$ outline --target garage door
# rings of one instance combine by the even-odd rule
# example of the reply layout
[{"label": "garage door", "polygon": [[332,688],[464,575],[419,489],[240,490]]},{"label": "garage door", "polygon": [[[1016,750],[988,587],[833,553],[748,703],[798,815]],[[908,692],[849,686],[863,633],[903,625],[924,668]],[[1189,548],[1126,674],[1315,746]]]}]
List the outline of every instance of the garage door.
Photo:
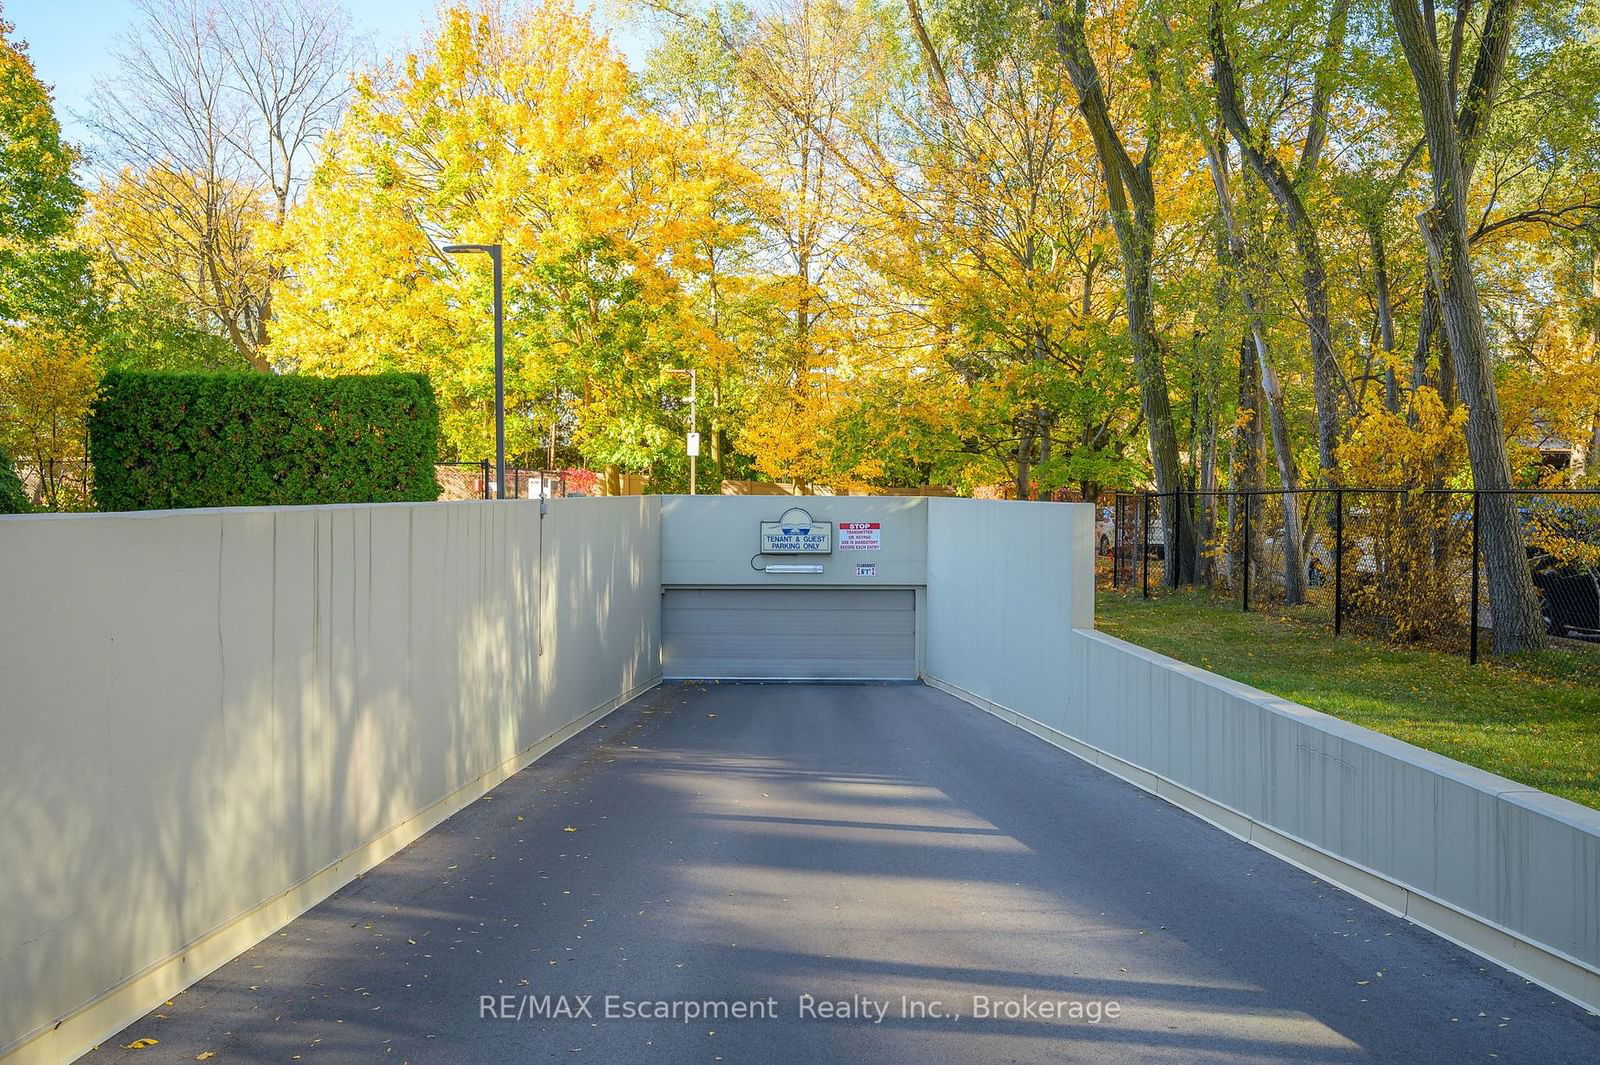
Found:
[{"label": "garage door", "polygon": [[766,679],[915,679],[915,592],[908,589],[763,588],[759,589],[666,589],[663,601],[663,667],[667,678]]}]

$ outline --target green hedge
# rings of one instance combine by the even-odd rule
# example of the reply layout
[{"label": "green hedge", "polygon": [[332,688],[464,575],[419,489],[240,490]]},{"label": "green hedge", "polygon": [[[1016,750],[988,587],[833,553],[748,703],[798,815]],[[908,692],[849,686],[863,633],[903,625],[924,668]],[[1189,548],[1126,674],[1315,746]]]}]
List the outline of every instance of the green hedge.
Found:
[{"label": "green hedge", "polygon": [[89,443],[97,507],[107,511],[177,508],[434,500],[441,492],[435,474],[439,426],[438,407],[426,376],[400,373],[326,378],[247,373],[198,374],[118,371],[107,374],[89,416]]},{"label": "green hedge", "polygon": [[31,510],[28,498],[10,456],[4,449],[0,449],[0,514],[10,514],[25,513]]}]

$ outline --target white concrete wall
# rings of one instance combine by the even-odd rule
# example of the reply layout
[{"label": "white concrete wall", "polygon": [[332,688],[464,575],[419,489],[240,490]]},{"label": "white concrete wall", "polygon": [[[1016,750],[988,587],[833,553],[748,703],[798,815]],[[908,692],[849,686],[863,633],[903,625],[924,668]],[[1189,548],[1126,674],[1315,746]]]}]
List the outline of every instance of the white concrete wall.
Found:
[{"label": "white concrete wall", "polygon": [[1075,627],[1093,625],[1093,509],[1091,505],[933,498],[928,501],[927,625],[924,676],[978,698],[1007,707],[1033,706],[1052,697],[1064,683],[1062,667]]},{"label": "white concrete wall", "polygon": [[1273,852],[1586,1005],[1600,1011],[1600,813],[1092,631],[1092,519],[1086,508],[934,499],[930,510],[926,679]]},{"label": "white concrete wall", "polygon": [[[661,504],[661,551],[663,584],[670,586],[778,585],[876,587],[917,587],[925,583],[928,542],[928,498],[809,496],[801,497],[665,496]],[[807,510],[815,520],[834,522],[834,552],[830,555],[765,556],[768,562],[819,563],[825,568],[821,574],[781,574],[756,572],[749,563],[760,547],[759,527],[762,521],[776,521],[792,506]],[[838,547],[838,523],[857,521],[882,523],[880,551],[841,551]],[[855,563],[877,563],[876,577],[855,577]]]},{"label": "white concrete wall", "polygon": [[0,525],[0,978],[0,1059],[63,1062],[244,949],[485,791],[575,729],[656,681],[659,673],[659,499],[554,500],[541,521],[538,502],[480,502],[1,518]]},{"label": "white concrete wall", "polygon": [[1036,704],[1036,722],[1079,742],[1098,763],[1272,850],[1594,1009],[1600,1009],[1600,812],[1318,712],[1100,633],[1080,632],[1064,668],[1066,697]]}]

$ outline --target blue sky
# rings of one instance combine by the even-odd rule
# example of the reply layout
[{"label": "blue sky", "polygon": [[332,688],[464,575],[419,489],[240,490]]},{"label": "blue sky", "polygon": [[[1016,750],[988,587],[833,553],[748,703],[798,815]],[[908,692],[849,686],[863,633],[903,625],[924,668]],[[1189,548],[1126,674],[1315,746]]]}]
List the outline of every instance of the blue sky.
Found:
[{"label": "blue sky", "polygon": [[[41,79],[54,90],[57,111],[68,139],[79,143],[86,139],[85,129],[76,116],[84,111],[96,79],[111,74],[115,44],[138,14],[131,0],[1,0],[5,19],[16,25],[16,36],[26,42]],[[338,0],[351,15],[354,31],[371,39],[378,53],[387,53],[419,41],[425,26],[432,24],[438,0]],[[611,18],[614,40],[636,66],[642,60],[648,31],[619,25]]]}]

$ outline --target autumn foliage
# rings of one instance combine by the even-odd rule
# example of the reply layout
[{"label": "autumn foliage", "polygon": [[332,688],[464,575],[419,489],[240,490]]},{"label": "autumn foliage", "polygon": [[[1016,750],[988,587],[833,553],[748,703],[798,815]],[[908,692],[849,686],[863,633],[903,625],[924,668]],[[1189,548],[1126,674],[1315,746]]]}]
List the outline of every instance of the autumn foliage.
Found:
[{"label": "autumn foliage", "polygon": [[[1504,464],[1517,485],[1594,483],[1600,432],[1600,40],[1548,29],[1593,22],[1594,0],[1540,0],[1498,38],[1507,0],[1436,11],[1433,40],[1457,98],[1467,249],[1484,345],[1460,304],[1462,265],[1439,287],[1440,191],[1405,0],[1361,9],[1339,0],[1022,3],[1017,0],[784,0],[629,8],[650,51],[625,58],[600,15],[568,0],[447,3],[409,50],[359,62],[348,25],[307,0],[174,0],[146,9],[91,118],[96,154],[79,170],[24,50],[0,53],[0,202],[14,205],[0,224],[0,438],[26,471],[82,463],[82,434],[70,431],[106,370],[242,370],[317,377],[401,371],[427,375],[437,396],[443,457],[476,462],[494,450],[489,263],[442,252],[447,243],[498,243],[505,251],[507,439],[513,463],[626,470],[660,491],[687,488],[684,432],[701,433],[700,482],[762,477],[845,491],[936,485],[1040,498],[1154,486],[1267,492],[1309,563],[1329,533],[1326,508],[1283,503],[1284,493],[1332,486],[1471,485]],[[1222,564],[1240,532],[1208,502],[1167,528],[1200,530],[1196,566]],[[1419,580],[1445,556],[1437,545],[1422,564],[1384,563]],[[697,371],[698,423],[689,420],[683,370]],[[258,33],[260,48],[236,48],[239,26]],[[1501,575],[1522,560],[1501,550]]]}]

